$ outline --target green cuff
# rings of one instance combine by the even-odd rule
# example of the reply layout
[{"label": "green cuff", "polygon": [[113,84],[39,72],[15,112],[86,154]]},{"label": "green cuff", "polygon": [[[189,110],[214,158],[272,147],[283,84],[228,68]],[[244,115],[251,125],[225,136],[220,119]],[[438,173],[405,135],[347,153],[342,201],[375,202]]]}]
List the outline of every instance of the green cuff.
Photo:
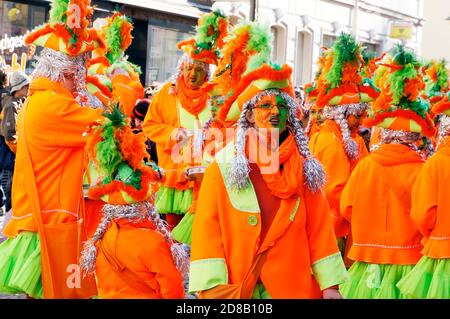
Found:
[{"label": "green cuff", "polygon": [[319,284],[321,290],[340,284],[348,280],[349,276],[346,269],[342,258],[339,252],[316,261],[312,266],[312,270],[314,275],[316,279]]},{"label": "green cuff", "polygon": [[206,290],[221,284],[228,284],[228,273],[226,264],[225,259],[221,258],[211,258],[207,259],[202,259],[191,262],[190,267],[190,271],[189,292],[194,292]]}]

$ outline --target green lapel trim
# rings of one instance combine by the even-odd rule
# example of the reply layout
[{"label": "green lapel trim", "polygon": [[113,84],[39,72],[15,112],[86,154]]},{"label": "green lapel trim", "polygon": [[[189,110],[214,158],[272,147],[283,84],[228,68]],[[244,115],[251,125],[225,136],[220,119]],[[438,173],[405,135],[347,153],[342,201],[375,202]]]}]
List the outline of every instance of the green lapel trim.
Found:
[{"label": "green lapel trim", "polygon": [[292,222],[294,219],[298,210],[301,200],[301,197],[299,196],[296,202],[296,204],[293,212],[290,216],[290,221]]},{"label": "green lapel trim", "polygon": [[260,209],[257,198],[256,193],[252,184],[250,180],[248,180],[248,185],[245,189],[238,191],[234,190],[233,191],[229,185],[228,173],[230,169],[230,162],[234,155],[234,144],[235,143],[231,142],[215,156],[226,187],[228,196],[233,207],[238,210],[243,212],[256,213],[260,213]]},{"label": "green lapel trim", "polygon": [[206,122],[208,121],[211,116],[211,106],[207,105],[198,116],[200,122],[199,124],[201,125],[198,125],[196,117],[183,108],[180,102],[177,99],[177,105],[179,117],[179,120],[181,127],[188,129],[201,129]]}]

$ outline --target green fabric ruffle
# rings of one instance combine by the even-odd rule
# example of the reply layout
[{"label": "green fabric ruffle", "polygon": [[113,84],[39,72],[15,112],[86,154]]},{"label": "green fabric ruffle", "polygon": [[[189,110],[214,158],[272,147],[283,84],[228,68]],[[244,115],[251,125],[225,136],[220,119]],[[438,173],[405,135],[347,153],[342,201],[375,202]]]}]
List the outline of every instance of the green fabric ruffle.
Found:
[{"label": "green fabric ruffle", "polygon": [[346,299],[408,299],[397,287],[397,283],[413,269],[414,265],[402,265],[380,264],[372,264],[361,262],[356,262],[349,268],[350,280],[340,286],[339,289],[342,296]]},{"label": "green fabric ruffle", "polygon": [[450,299],[450,258],[436,259],[423,256],[421,259],[409,274],[404,277],[397,285],[401,292],[411,298],[426,299]]},{"label": "green fabric ruffle", "polygon": [[193,189],[180,190],[163,186],[158,190],[156,197],[155,204],[157,211],[161,214],[166,214],[170,213],[175,214],[186,214],[191,206],[193,199]]},{"label": "green fabric ruffle", "polygon": [[43,298],[43,291],[41,277],[41,266],[40,243],[38,234],[33,232],[25,231],[19,234],[16,238],[9,238],[0,245],[0,292],[11,294],[26,294],[31,297],[37,299]]},{"label": "green fabric ruffle", "polygon": [[177,241],[188,245],[191,245],[192,235],[192,228],[194,220],[194,214],[190,213],[186,213],[183,218],[178,224],[174,229],[173,227],[172,234],[173,238]]}]

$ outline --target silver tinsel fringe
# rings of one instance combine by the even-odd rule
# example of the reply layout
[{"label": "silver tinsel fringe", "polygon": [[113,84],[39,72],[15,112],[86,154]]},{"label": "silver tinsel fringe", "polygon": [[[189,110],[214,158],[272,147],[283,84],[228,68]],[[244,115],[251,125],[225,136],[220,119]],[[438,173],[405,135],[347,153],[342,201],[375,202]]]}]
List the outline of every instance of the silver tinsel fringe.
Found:
[{"label": "silver tinsel fringe", "polygon": [[250,170],[248,160],[245,154],[246,134],[251,125],[247,120],[247,112],[252,109],[261,99],[267,96],[279,95],[288,103],[288,128],[293,135],[299,152],[303,159],[303,176],[305,185],[313,192],[321,190],[325,182],[325,174],[322,165],[311,154],[308,147],[308,140],[303,131],[302,125],[298,118],[297,112],[298,108],[297,102],[287,93],[276,89],[271,89],[261,92],[245,103],[238,123],[237,135],[235,149],[235,157],[233,157],[228,177],[230,182],[230,186],[238,190],[245,188],[248,184],[248,177]]},{"label": "silver tinsel fringe", "polygon": [[105,204],[103,208],[103,216],[92,238],[84,243],[84,248],[81,255],[80,265],[85,275],[95,272],[95,266],[97,254],[97,250],[95,246],[96,242],[102,239],[105,233],[112,221],[120,219],[127,219],[135,223],[141,222],[147,219],[151,220],[154,224],[158,232],[163,235],[171,250],[173,260],[177,268],[184,276],[188,270],[189,266],[189,257],[185,250],[179,249],[175,246],[170,232],[167,227],[167,223],[163,220],[160,217],[153,205],[149,202],[142,202],[126,205],[115,205]]},{"label": "silver tinsel fringe", "polygon": [[105,107],[101,101],[95,96],[89,93],[87,93],[87,105],[92,108],[95,109],[105,109]]},{"label": "silver tinsel fringe", "polygon": [[367,107],[367,103],[356,103],[352,104],[346,104],[338,106],[328,106],[324,108],[323,115],[327,118],[335,121],[339,125],[343,139],[344,146],[344,150],[347,156],[351,160],[356,160],[359,156],[359,152],[357,144],[351,137],[351,135],[348,124],[347,117],[349,115],[360,115]]},{"label": "silver tinsel fringe", "polygon": [[87,54],[82,54],[76,57],[72,57],[62,52],[56,51],[49,48],[43,48],[31,78],[43,77],[47,78],[54,82],[63,83],[66,77],[71,76],[73,77],[76,90],[78,103],[84,106],[88,98],[88,95],[86,85],[86,77],[87,73],[86,66],[86,60]]},{"label": "silver tinsel fringe", "polygon": [[238,125],[237,129],[235,147],[235,156],[232,158],[230,170],[228,172],[228,180],[232,189],[238,191],[245,188],[249,185],[249,175],[250,169],[249,162],[247,158],[245,153],[246,139],[247,130],[251,127],[246,117],[249,109],[244,106],[243,110],[238,121]]},{"label": "silver tinsel fringe", "polygon": [[450,117],[444,114],[441,114],[439,120],[438,139],[438,148],[444,138],[450,135]]},{"label": "silver tinsel fringe", "polygon": [[200,158],[202,157],[203,149],[205,145],[205,141],[207,132],[211,127],[213,121],[211,117],[203,126],[200,130],[196,130],[195,132],[194,139],[194,158]]},{"label": "silver tinsel fringe", "polygon": [[424,159],[426,159],[426,157],[419,149],[416,143],[421,137],[420,133],[406,131],[396,130],[392,130],[384,128],[381,128],[381,144],[401,144],[407,146],[416,152]]}]

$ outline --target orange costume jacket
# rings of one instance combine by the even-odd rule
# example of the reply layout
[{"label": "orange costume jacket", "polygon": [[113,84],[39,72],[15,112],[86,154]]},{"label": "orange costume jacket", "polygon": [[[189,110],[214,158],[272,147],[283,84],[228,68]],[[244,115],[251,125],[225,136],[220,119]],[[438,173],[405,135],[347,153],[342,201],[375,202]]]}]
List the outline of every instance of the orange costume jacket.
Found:
[{"label": "orange costume jacket", "polygon": [[171,299],[184,298],[184,288],[181,274],[175,267],[169,247],[162,235],[156,231],[152,222],[148,221],[137,223],[133,223],[127,220],[119,220],[113,222],[102,239],[97,243],[98,253],[96,264],[96,272],[99,297],[107,299],[136,299],[140,298],[155,299],[160,299],[164,298]]},{"label": "orange costume jacket", "polygon": [[172,93],[173,85],[167,82],[153,98],[143,123],[142,128],[147,137],[151,140],[156,143],[158,159],[158,165],[164,170],[165,176],[164,186],[172,188],[184,189],[193,187],[193,183],[187,183],[179,184],[180,172],[179,170],[183,163],[190,162],[191,157],[184,161],[181,157],[176,158],[172,158],[172,154],[173,147],[177,144],[175,138],[178,128],[184,128],[190,130],[199,129],[208,121],[211,115],[210,107],[207,107],[196,117],[185,110],[177,98],[176,94]]},{"label": "orange costume jacket", "polygon": [[421,235],[415,226],[410,216],[411,208],[411,190],[417,176],[423,165],[424,161],[419,154],[405,145],[397,144],[382,144],[379,149],[375,150],[367,157],[358,163],[344,189],[341,198],[341,212],[343,217],[350,222],[353,241],[348,257],[357,261],[380,264],[397,264],[401,265],[414,264],[421,258]]},{"label": "orange costume jacket", "polygon": [[[71,93],[60,85],[45,78],[37,78],[32,81],[30,87],[30,96],[26,108],[22,108],[18,117],[18,127],[24,127],[33,170],[36,181],[36,186],[43,224],[58,224],[78,222],[84,219],[84,207],[82,189],[82,185],[85,138],[83,134],[87,129],[89,124],[100,117],[101,110],[95,110],[88,107],[81,107],[75,100]],[[13,180],[12,197],[12,203],[13,213],[10,221],[6,226],[3,232],[7,237],[15,237],[22,231],[38,232],[29,197],[27,193],[27,185],[31,178],[24,173],[27,162],[25,140],[18,136],[18,150]],[[71,264],[77,264],[77,253],[70,249],[64,249],[64,244],[68,247],[81,247],[83,233],[80,238],[71,238],[73,242],[68,239],[61,244],[57,258],[49,257],[49,262],[55,269],[64,270]],[[48,292],[44,289],[44,296],[48,293],[50,297],[61,298],[90,297],[96,294],[93,280],[90,285],[82,284],[81,289],[61,288],[59,292]],[[54,286],[65,287],[66,282],[55,282],[63,279],[52,274],[52,278],[42,275],[43,287],[47,287],[53,282]],[[53,239],[55,244],[62,240],[57,237],[63,235],[60,231],[51,238],[47,231],[46,236],[46,243]]]},{"label": "orange costume jacket", "polygon": [[243,191],[235,192],[226,187],[227,172],[229,168],[229,161],[234,153],[234,143],[230,143],[216,155],[216,160],[207,169],[201,186],[192,233],[190,279],[189,291],[204,291],[221,284],[238,284],[242,283],[255,255],[269,249],[260,274],[260,280],[264,287],[272,298],[322,298],[321,290],[345,281],[346,275],[345,268],[337,246],[331,224],[328,204],[322,191],[314,194],[305,189],[303,196],[280,199],[280,205],[262,242],[260,240],[262,228],[261,212],[253,185],[249,180],[250,186]]},{"label": "orange costume jacket", "polygon": [[351,161],[346,155],[339,126],[335,121],[328,120],[320,126],[320,131],[311,138],[309,145],[310,150],[319,161],[323,164],[327,178],[325,187],[325,191],[330,207],[334,230],[337,238],[343,237],[348,235],[350,230],[350,225],[340,215],[339,207],[342,191],[349,178],[352,171],[358,162],[368,154],[363,138],[357,134],[350,136],[357,142],[359,153],[359,159]]},{"label": "orange costume jacket", "polygon": [[412,206],[411,217],[414,223],[424,237],[422,241],[424,245],[423,254],[432,258],[450,258],[450,216],[449,212],[450,206],[450,197],[448,193],[450,177],[450,137],[447,137],[441,144],[435,154],[429,158],[420,172],[417,178],[412,191]]}]

